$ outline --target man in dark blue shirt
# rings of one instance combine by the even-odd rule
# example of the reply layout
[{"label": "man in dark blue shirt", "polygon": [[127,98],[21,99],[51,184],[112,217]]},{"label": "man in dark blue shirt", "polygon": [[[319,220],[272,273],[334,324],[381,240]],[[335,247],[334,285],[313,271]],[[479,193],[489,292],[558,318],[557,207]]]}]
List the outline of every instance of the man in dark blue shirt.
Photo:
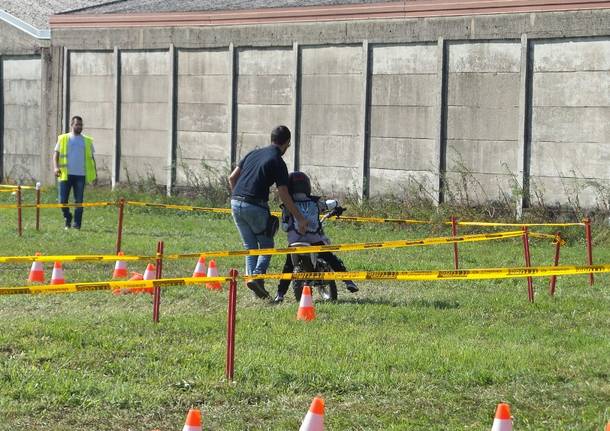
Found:
[{"label": "man in dark blue shirt", "polygon": [[[270,188],[275,182],[279,196],[284,205],[299,223],[303,234],[307,228],[307,220],[295,205],[288,191],[288,170],[282,157],[290,145],[291,135],[290,130],[285,126],[278,126],[271,132],[271,145],[249,152],[239,163],[229,176],[229,183],[232,191],[231,202],[232,215],[246,249],[274,248],[273,235],[266,231],[270,215],[268,203]],[[270,255],[263,256],[246,256],[246,275],[265,274],[271,259]],[[247,286],[260,298],[265,299],[270,297],[264,286],[264,280],[252,280],[247,282]]]}]

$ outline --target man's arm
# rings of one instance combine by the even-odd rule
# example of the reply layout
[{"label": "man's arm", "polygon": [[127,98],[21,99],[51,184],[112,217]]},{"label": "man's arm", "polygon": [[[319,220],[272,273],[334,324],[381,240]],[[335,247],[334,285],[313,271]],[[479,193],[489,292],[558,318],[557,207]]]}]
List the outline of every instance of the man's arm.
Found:
[{"label": "man's arm", "polygon": [[237,166],[231,173],[228,179],[231,191],[233,191],[234,188],[241,174],[241,170],[239,166]]},{"label": "man's arm", "polygon": [[300,211],[296,206],[293,201],[288,190],[287,186],[278,186],[277,189],[281,200],[284,205],[293,216],[298,222],[299,226],[299,233],[303,235],[306,233],[308,225],[308,220],[304,217]]},{"label": "man's arm", "polygon": [[54,173],[56,177],[59,177],[61,175],[61,171],[59,167],[59,153],[58,151],[54,151],[53,160]]}]

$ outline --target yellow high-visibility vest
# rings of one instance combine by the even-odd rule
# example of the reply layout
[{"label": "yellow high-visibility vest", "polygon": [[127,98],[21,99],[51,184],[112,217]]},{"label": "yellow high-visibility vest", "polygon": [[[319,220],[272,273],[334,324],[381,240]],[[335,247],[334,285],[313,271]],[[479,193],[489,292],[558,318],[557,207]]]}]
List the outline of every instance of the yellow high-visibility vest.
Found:
[{"label": "yellow high-visibility vest", "polygon": [[[85,143],[85,179],[87,183],[93,182],[96,178],[96,168],[92,153],[92,149],[93,139],[86,135],[82,135]],[[59,178],[60,181],[67,181],[69,173],[67,167],[67,151],[70,133],[63,134],[58,137],[59,149],[58,167],[61,171],[61,174]]]}]

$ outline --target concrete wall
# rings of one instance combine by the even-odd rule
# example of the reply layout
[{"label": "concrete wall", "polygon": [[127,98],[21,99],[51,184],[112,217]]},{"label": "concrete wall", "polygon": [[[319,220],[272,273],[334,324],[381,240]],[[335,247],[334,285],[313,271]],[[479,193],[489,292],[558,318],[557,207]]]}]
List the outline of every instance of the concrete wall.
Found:
[{"label": "concrete wall", "polygon": [[177,185],[188,184],[197,178],[206,178],[220,166],[228,166],[230,162],[231,147],[230,142],[230,112],[231,78],[232,74],[230,52],[227,48],[216,50],[179,50],[177,56]]},{"label": "concrete wall", "polygon": [[125,51],[120,54],[120,80],[121,84],[120,109],[120,180],[127,181],[155,180],[156,183],[165,184],[168,169],[170,169],[171,163],[168,159],[168,147],[170,143],[170,112],[168,99],[169,91],[169,56],[167,51]]},{"label": "concrete wall", "polygon": [[518,176],[520,151],[518,139],[519,129],[519,112],[521,45],[519,41],[495,41],[491,42],[467,42],[449,43],[447,47],[447,96],[446,109],[447,185],[446,198],[451,199],[482,201],[499,199],[504,195],[511,195],[514,184],[514,176]]},{"label": "concrete wall", "polygon": [[438,75],[438,48],[436,44],[403,44],[401,45],[380,45],[371,47],[372,58],[371,66],[370,165],[370,194],[399,193],[407,193],[421,185],[435,195],[438,189],[439,157],[436,136],[438,119],[437,98],[440,90]]},{"label": "concrete wall", "polygon": [[[569,40],[534,41],[531,48],[533,76],[532,89],[531,144],[531,176],[533,200],[543,197],[547,203],[566,202],[566,195],[579,200],[581,205],[592,206],[609,202],[610,176],[610,41],[606,39],[592,40],[575,39]],[[598,193],[605,188],[605,197]]]},{"label": "concrete wall", "polygon": [[362,139],[361,135],[362,119],[363,66],[365,62],[362,46],[314,46],[301,48],[301,79],[300,128],[299,169],[309,174],[318,191],[333,194],[337,191],[360,193],[359,167],[362,163]]},{"label": "concrete wall", "polygon": [[[112,165],[103,175],[119,167],[114,180],[140,180],[152,175],[159,184],[187,184],[191,171],[205,164],[216,168],[238,160],[252,148],[267,144],[271,127],[286,123],[293,131],[293,144],[286,156],[287,166],[309,172],[322,193],[348,192],[363,195],[410,193],[414,187],[436,200],[520,199],[521,191],[542,194],[546,203],[568,202],[576,191],[582,205],[596,205],[593,181],[609,184],[610,40],[607,33],[610,9],[592,11],[510,14],[457,17],[185,28],[57,29],[53,31],[52,90],[56,92],[67,73],[68,113],[85,112],[85,127],[94,137],[102,166]],[[65,46],[70,57],[69,70],[55,69]],[[51,120],[47,135],[54,139]]]},{"label": "concrete wall", "polygon": [[28,57],[4,57],[1,62],[2,78],[1,82],[3,107],[3,159],[4,165],[3,176],[13,182],[31,183],[41,178],[41,150],[44,146],[41,140],[41,59]]},{"label": "concrete wall", "polygon": [[69,91],[70,98],[68,119],[75,115],[83,117],[84,127],[83,132],[94,139],[95,156],[99,181],[110,182],[112,175],[112,167],[115,144],[114,133],[115,124],[114,119],[115,111],[114,100],[115,76],[114,78],[115,60],[112,52],[71,52],[70,56]]}]

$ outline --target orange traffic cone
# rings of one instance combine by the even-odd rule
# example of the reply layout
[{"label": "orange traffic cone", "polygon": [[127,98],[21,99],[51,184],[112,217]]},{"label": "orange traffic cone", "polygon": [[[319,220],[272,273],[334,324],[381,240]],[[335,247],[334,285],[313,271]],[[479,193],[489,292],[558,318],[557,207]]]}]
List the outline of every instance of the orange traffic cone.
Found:
[{"label": "orange traffic cone", "polygon": [[500,403],[497,407],[492,427],[492,431],[512,431],[512,418],[510,412],[510,408],[508,404],[504,403]]},{"label": "orange traffic cone", "polygon": [[201,412],[197,409],[190,409],[187,415],[186,421],[182,431],[202,431]]},{"label": "orange traffic cone", "polygon": [[152,280],[156,278],[156,273],[155,265],[151,264],[148,264],[146,268],[144,273],[143,280]]},{"label": "orange traffic cone", "polygon": [[[218,271],[215,260],[210,260],[207,275],[207,277],[217,277],[219,276]],[[221,290],[222,286],[220,282],[216,281],[217,282],[210,282],[206,283],[206,287],[209,289],[216,290]]]},{"label": "orange traffic cone", "polygon": [[[33,261],[32,264],[30,272],[28,277],[28,281],[33,282],[44,282],[44,270],[43,263],[39,261]],[[37,253],[36,251],[35,256],[39,256],[41,255],[38,251]]]},{"label": "orange traffic cone", "polygon": [[52,272],[51,283],[53,285],[59,284],[63,284],[65,283],[64,274],[61,263],[62,262],[56,261],[53,268]]},{"label": "orange traffic cone", "polygon": [[610,431],[610,422],[608,422],[608,424],[606,426],[605,431]]},{"label": "orange traffic cone", "polygon": [[300,428],[299,427],[299,431],[324,431],[324,400],[318,397],[315,397],[312,402],[308,412],[305,417]]},{"label": "orange traffic cone", "polygon": [[194,271],[192,277],[206,277],[206,263],[205,258],[204,256],[200,256],[197,263]]},{"label": "orange traffic cone", "polygon": [[[120,288],[114,289],[112,293],[115,295],[127,294],[136,293],[142,292],[141,288],[130,288],[126,287],[128,288]],[[131,272],[132,276],[128,281],[132,281],[143,280],[143,275],[139,273],[135,272]]]},{"label": "orange traffic cone", "polygon": [[[127,268],[127,264],[126,262],[119,259],[119,260],[116,261],[114,270],[113,274],[113,278],[123,278],[128,276]],[[121,251],[119,251],[117,256],[122,256],[125,254]]]},{"label": "orange traffic cone", "polygon": [[307,321],[315,319],[315,310],[313,304],[311,292],[311,288],[308,286],[304,286],[303,289],[297,314],[297,320],[303,320]]}]

